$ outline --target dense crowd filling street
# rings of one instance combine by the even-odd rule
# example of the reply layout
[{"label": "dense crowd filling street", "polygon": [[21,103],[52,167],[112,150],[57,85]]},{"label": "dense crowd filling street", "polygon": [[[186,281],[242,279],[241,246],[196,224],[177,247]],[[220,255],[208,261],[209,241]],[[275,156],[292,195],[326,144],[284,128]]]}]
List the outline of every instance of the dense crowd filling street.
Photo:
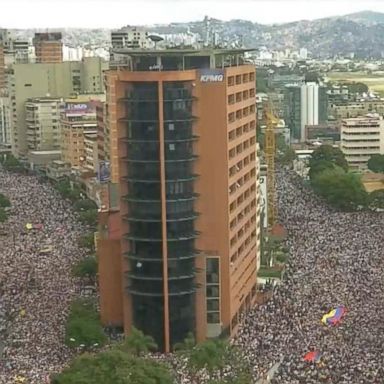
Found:
[{"label": "dense crowd filling street", "polygon": [[76,293],[77,283],[71,276],[71,267],[75,261],[82,257],[82,253],[77,244],[77,239],[82,233],[82,229],[71,212],[69,206],[49,184],[39,182],[36,177],[10,174],[0,170],[0,192],[5,194],[11,201],[12,205],[8,221],[0,225],[0,384],[7,384],[24,381],[29,384],[46,384],[49,373],[59,371],[70,358],[72,353],[63,344],[66,316],[69,303]]},{"label": "dense crowd filling street", "polygon": [[[273,299],[263,306],[256,308],[246,316],[237,340],[244,350],[257,375],[262,374],[275,363],[282,362],[272,382],[277,384],[316,383],[358,384],[384,383],[384,377],[384,229],[384,215],[376,213],[340,213],[328,208],[293,174],[279,175],[279,217],[288,232],[287,244],[291,253],[284,284],[276,290]],[[323,315],[339,306],[345,306],[346,313],[335,327],[321,323]],[[304,356],[309,352],[317,352],[318,362],[304,362]]]},{"label": "dense crowd filling street", "polygon": [[[290,258],[282,285],[275,289],[273,299],[245,314],[238,335],[234,342],[240,346],[253,369],[255,378],[262,377],[275,363],[282,362],[272,382],[282,384],[308,383],[371,384],[384,382],[384,230],[384,215],[375,212],[339,213],[326,207],[294,174],[285,171],[278,176],[279,216],[288,233],[286,244],[290,251]],[[12,205],[9,221],[0,225],[0,384],[13,383],[16,376],[26,377],[31,384],[45,383],[50,372],[58,371],[71,359],[71,353],[63,344],[65,320],[69,302],[76,295],[77,283],[71,276],[70,270],[74,262],[83,256],[83,251],[78,248],[77,241],[82,231],[68,205],[50,185],[39,182],[36,177],[9,174],[0,170],[0,191],[10,198]],[[346,312],[336,326],[323,324],[321,320],[324,314],[339,306],[345,307]],[[316,352],[316,362],[303,361],[307,352]],[[179,375],[178,383],[193,383],[184,375]],[[176,370],[184,365],[181,361],[174,361]],[[33,229],[27,229],[26,224],[33,224]],[[50,252],[40,253],[50,247]]]}]

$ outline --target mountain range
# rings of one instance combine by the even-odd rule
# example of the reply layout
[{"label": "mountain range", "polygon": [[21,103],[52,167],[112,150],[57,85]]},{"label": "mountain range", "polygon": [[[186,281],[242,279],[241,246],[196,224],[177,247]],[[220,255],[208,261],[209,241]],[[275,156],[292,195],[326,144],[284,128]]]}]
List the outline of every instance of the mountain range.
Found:
[{"label": "mountain range", "polygon": [[[230,44],[240,44],[248,48],[255,48],[266,47],[270,50],[282,50],[286,49],[297,50],[301,48],[306,48],[311,52],[313,57],[324,58],[339,56],[348,56],[353,53],[355,57],[366,58],[384,58],[384,13],[365,11],[347,15],[313,20],[304,20],[281,24],[265,25],[243,20],[237,20],[223,21],[215,19],[210,19],[211,27],[222,39]],[[110,30],[105,29],[95,30],[73,29],[65,29],[64,34],[65,43],[73,46],[90,44],[103,46],[108,45]],[[185,23],[172,23],[168,25],[159,25],[147,27],[151,32],[161,34],[191,32],[203,34],[204,28],[204,21],[196,21]],[[17,30],[18,35],[32,37],[33,30]]]}]

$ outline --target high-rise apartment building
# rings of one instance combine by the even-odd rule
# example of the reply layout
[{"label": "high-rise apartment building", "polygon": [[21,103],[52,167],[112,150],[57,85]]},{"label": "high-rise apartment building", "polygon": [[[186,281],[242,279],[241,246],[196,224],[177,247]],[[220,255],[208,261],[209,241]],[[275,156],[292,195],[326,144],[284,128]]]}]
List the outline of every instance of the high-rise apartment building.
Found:
[{"label": "high-rise apartment building", "polygon": [[6,97],[0,97],[0,146],[5,146],[9,148],[11,144],[11,113],[9,101],[11,101]]},{"label": "high-rise apartment building", "polygon": [[60,150],[61,146],[61,137],[60,118],[63,107],[63,100],[59,98],[32,98],[27,101],[25,105],[25,110],[27,133],[27,142],[29,151],[49,151]]},{"label": "high-rise apartment building", "polygon": [[183,340],[192,331],[198,340],[236,332],[240,314],[250,307],[256,295],[257,272],[260,236],[257,197],[258,184],[256,150],[255,66],[244,64],[244,50],[193,50],[173,49],[148,51],[138,50],[121,50],[122,60],[117,69],[107,72],[106,125],[110,143],[110,182],[119,187],[118,204],[113,211],[101,213],[98,248],[102,322],[106,325],[123,326],[127,334],[133,325],[153,337],[163,351],[169,351],[175,343]]},{"label": "high-rise apartment building", "polygon": [[317,125],[327,123],[327,111],[328,107],[326,87],[322,86],[315,82],[304,82],[301,84],[286,85],[285,90],[285,120],[291,132],[291,136],[292,140],[298,142],[306,140],[305,134],[307,125]]},{"label": "high-rise apartment building", "polygon": [[[67,163],[72,167],[84,168],[87,163],[87,155],[88,157],[88,162],[91,163],[92,154],[86,152],[85,136],[90,134],[89,139],[94,136],[96,144],[97,131],[96,108],[96,104],[91,97],[82,96],[75,99],[67,99],[65,103],[65,108],[61,117],[62,141],[62,160]],[[88,142],[88,152],[93,148]]]},{"label": "high-rise apartment building", "polygon": [[0,39],[2,42],[4,53],[4,60],[6,65],[18,63],[28,63],[29,58],[29,54],[30,42],[27,40],[22,40],[15,37],[11,30],[4,29],[0,29]]},{"label": "high-rise apartment building", "polygon": [[0,42],[0,97],[4,94],[4,90],[6,86],[5,69],[5,68],[4,47],[1,39]]},{"label": "high-rise apartment building", "polygon": [[384,120],[378,115],[368,115],[365,117],[352,118],[342,120],[341,125],[341,149],[344,154],[350,168],[358,170],[362,170],[367,169],[367,163],[371,156],[377,154],[384,154]]},{"label": "high-rise apartment building", "polygon": [[46,64],[16,64],[12,66],[12,72],[9,76],[10,80],[10,89],[9,98],[13,112],[12,119],[11,136],[12,150],[15,156],[26,156],[28,151],[27,133],[27,129],[25,117],[25,104],[28,99],[33,98],[49,97],[58,98],[67,98],[77,94],[104,94],[103,71],[108,68],[108,63],[99,58],[91,58],[85,58],[80,62],[69,62]]},{"label": "high-rise apartment building", "polygon": [[33,44],[35,48],[36,63],[59,63],[63,62],[63,53],[62,32],[47,32],[45,33],[35,33],[33,41]]}]

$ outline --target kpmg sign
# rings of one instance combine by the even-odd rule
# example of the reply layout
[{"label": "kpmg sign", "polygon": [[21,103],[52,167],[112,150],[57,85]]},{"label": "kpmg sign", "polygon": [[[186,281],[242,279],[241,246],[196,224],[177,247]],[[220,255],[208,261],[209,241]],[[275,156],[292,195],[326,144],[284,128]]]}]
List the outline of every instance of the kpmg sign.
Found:
[{"label": "kpmg sign", "polygon": [[200,73],[200,82],[205,83],[212,83],[223,82],[224,80],[224,70],[208,69],[206,70],[201,70]]}]

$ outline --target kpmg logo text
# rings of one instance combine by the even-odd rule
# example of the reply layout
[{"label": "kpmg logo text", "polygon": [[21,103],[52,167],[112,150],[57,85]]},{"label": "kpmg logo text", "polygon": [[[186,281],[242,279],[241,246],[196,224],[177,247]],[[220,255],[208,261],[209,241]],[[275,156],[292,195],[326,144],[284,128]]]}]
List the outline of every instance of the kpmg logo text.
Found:
[{"label": "kpmg logo text", "polygon": [[221,70],[204,70],[200,72],[200,82],[205,83],[219,82],[223,82],[224,80],[224,72]]}]

